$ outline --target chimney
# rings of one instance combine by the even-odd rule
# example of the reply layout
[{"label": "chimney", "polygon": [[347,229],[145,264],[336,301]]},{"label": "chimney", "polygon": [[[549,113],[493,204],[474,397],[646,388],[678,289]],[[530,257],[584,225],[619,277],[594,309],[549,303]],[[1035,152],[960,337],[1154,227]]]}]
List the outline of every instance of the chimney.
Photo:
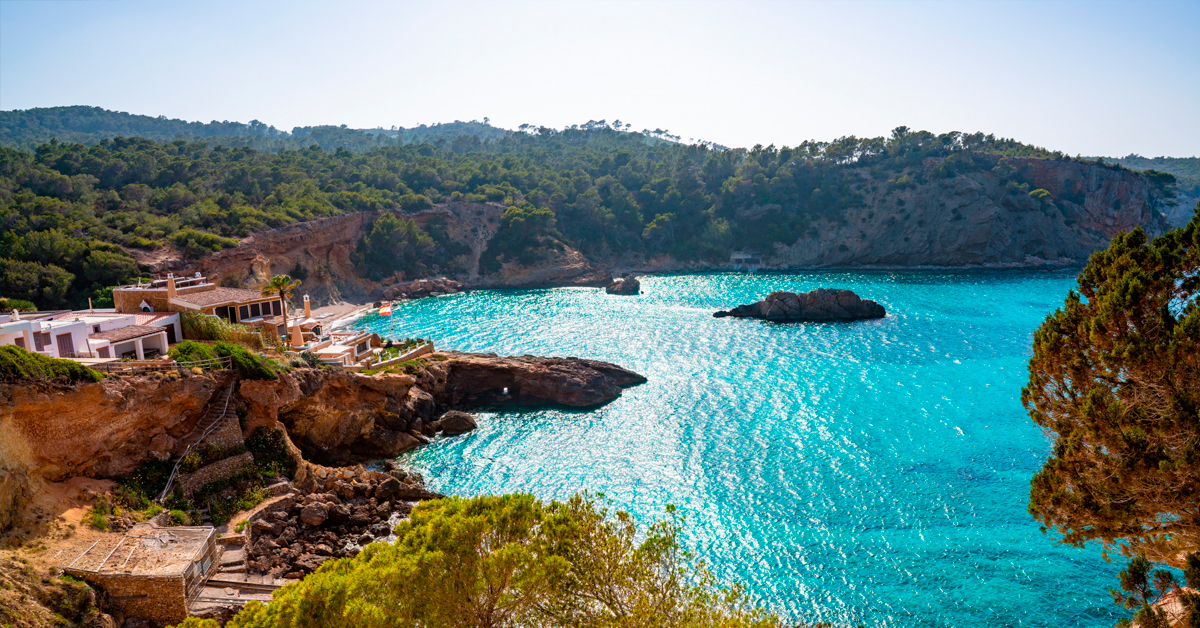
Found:
[{"label": "chimney", "polygon": [[12,311],[11,319],[9,320],[14,321],[19,321],[20,319],[19,311],[18,310],[14,308]]},{"label": "chimney", "polygon": [[306,293],[303,298],[304,308],[304,314],[305,318],[311,318],[311,314],[310,301],[309,297]]},{"label": "chimney", "polygon": [[174,279],[173,273],[167,273],[167,296],[168,304],[175,298],[176,294],[175,277]]}]

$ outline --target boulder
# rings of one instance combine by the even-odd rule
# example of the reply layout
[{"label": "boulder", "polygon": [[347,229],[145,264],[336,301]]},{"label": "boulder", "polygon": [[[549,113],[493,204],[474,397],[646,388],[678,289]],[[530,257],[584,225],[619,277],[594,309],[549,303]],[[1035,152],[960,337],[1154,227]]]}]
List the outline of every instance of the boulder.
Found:
[{"label": "boulder", "polygon": [[477,424],[473,416],[467,413],[459,411],[448,411],[441,416],[434,424],[435,430],[441,432],[446,435],[456,435],[465,433],[473,430],[477,428]]},{"label": "boulder", "polygon": [[329,508],[325,503],[319,502],[314,502],[304,507],[301,511],[299,517],[300,521],[310,526],[317,527],[324,523],[328,517]]},{"label": "boulder", "polygon": [[374,495],[375,499],[379,501],[385,501],[390,499],[398,493],[401,487],[401,483],[395,477],[387,477],[375,488]]},{"label": "boulder", "polygon": [[605,289],[607,294],[626,295],[635,295],[640,293],[640,284],[636,277],[632,276],[614,279]]},{"label": "boulder", "polygon": [[758,318],[773,321],[783,322],[804,321],[809,322],[850,321],[881,318],[887,314],[885,308],[874,301],[861,298],[852,291],[841,289],[817,289],[806,293],[776,292],[759,302],[737,306],[731,310],[714,312],[714,317]]}]

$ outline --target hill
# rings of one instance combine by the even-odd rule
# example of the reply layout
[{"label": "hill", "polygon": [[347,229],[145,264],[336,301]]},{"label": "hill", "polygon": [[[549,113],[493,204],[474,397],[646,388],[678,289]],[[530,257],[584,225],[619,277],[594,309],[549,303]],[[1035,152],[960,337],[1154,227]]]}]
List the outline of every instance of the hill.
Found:
[{"label": "hill", "polygon": [[[263,124],[228,127],[243,134],[157,141],[144,138],[101,139],[89,144],[51,140],[31,150],[0,149],[0,295],[30,300],[42,307],[105,305],[105,288],[173,260],[194,260],[295,223],[364,212],[372,214],[347,241],[329,244],[346,251],[340,270],[373,282],[438,273],[481,277],[480,284],[559,274],[521,274],[520,268],[557,265],[666,269],[722,266],[732,250],[754,249],[775,267],[956,266],[1020,266],[1079,263],[1121,229],[1163,227],[1160,211],[1173,189],[1171,179],[1135,173],[1119,165],[1076,160],[1062,154],[981,133],[934,134],[900,127],[888,137],[808,141],[796,147],[732,149],[680,144],[664,133],[635,133],[599,121],[563,130],[538,128],[481,139],[490,127],[468,123],[424,128],[421,142],[408,142],[399,130],[371,133],[333,127],[295,129],[284,137]],[[219,127],[117,114],[131,126],[157,125],[160,131],[218,132]],[[315,260],[300,270],[336,283],[327,263]],[[82,134],[99,132],[68,116],[62,126]],[[358,143],[329,150],[321,144],[349,139]],[[458,212],[426,211],[448,203]],[[344,292],[365,284],[347,280]],[[469,223],[471,234],[454,231]]]},{"label": "hill", "polygon": [[1175,226],[1181,226],[1187,223],[1193,215],[1193,210],[1200,201],[1200,157],[1179,158],[1163,157],[1148,158],[1135,154],[1119,158],[1104,158],[1109,163],[1116,163],[1136,171],[1146,171],[1151,170],[1170,174],[1177,178],[1177,191],[1176,206],[1164,209],[1169,221]]},{"label": "hill", "polygon": [[421,142],[451,141],[459,136],[468,135],[491,141],[511,132],[478,121],[425,125],[409,129],[399,127],[358,130],[340,126],[295,127],[289,133],[256,120],[246,123],[225,121],[195,122],[110,111],[98,107],[68,106],[24,110],[0,111],[0,146],[28,150],[52,140],[92,145],[102,140],[120,137],[138,137],[159,141],[204,139],[212,144],[234,147],[250,147],[263,151],[306,148],[314,144],[331,151],[343,149],[359,152],[387,145]]}]

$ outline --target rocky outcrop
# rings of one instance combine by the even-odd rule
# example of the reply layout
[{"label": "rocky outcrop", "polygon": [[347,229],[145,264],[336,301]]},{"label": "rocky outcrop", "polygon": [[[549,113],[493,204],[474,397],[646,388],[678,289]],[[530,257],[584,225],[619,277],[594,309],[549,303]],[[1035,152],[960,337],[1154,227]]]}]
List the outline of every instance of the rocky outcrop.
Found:
[{"label": "rocky outcrop", "polygon": [[0,387],[0,458],[6,467],[23,469],[32,476],[57,481],[76,476],[109,477],[128,473],[147,460],[168,458],[176,453],[180,440],[192,430],[215,392],[225,382],[228,372],[196,375],[180,370],[181,377],[148,376],[104,378],[101,382],[67,386],[42,383],[8,384]]},{"label": "rocky outcrop", "polygon": [[645,382],[645,377],[611,363],[575,358],[537,357],[533,356],[501,357],[494,354],[473,354],[445,352],[447,372],[443,398],[448,406],[470,406],[510,404],[532,406],[554,405],[578,407],[596,406],[619,397],[623,388]]},{"label": "rocky outcrop", "polygon": [[436,421],[433,424],[434,430],[449,436],[462,434],[477,429],[477,423],[474,417],[467,413],[453,410],[445,413]]},{"label": "rocky outcrop", "polygon": [[613,279],[605,289],[607,294],[624,295],[635,295],[640,293],[640,284],[637,278],[633,276],[629,276],[624,278],[619,278]]},{"label": "rocky outcrop", "polygon": [[502,256],[498,258],[500,267],[498,271],[485,274],[473,283],[473,287],[527,287],[580,286],[605,287],[611,279],[609,275],[593,266],[590,260],[577,250],[555,238],[544,236],[539,239],[538,258],[533,264],[506,259]]},{"label": "rocky outcrop", "polygon": [[714,317],[758,318],[773,321],[785,322],[798,321],[825,322],[830,321],[850,321],[881,318],[886,315],[885,309],[875,301],[862,299],[852,291],[841,289],[817,289],[806,293],[776,292],[759,302],[737,306],[732,310],[714,312]]},{"label": "rocky outcrop", "polygon": [[34,496],[34,488],[32,480],[24,470],[19,468],[0,468],[0,533],[18,523],[20,516]]},{"label": "rocky outcrop", "polygon": [[463,284],[445,277],[436,277],[427,279],[420,279],[409,282],[403,282],[392,285],[373,292],[372,296],[391,301],[397,299],[413,299],[442,294],[452,294],[463,290]]},{"label": "rocky outcrop", "polygon": [[294,382],[298,395],[278,395],[277,410],[278,420],[285,426],[292,440],[307,459],[333,465],[340,465],[368,459],[389,458],[426,442],[434,433],[430,425],[437,415],[437,405],[430,391],[438,389],[444,382],[445,371],[437,365],[432,365],[420,375],[424,385],[418,386],[418,378],[412,375],[385,373],[370,376],[332,369],[298,369],[280,379],[274,386],[287,390]]},{"label": "rocky outcrop", "polygon": [[304,480],[295,482],[294,493],[255,514],[251,521],[246,549],[250,571],[285,578],[298,578],[312,572],[328,559],[355,556],[362,546],[389,537],[395,524],[408,513],[417,501],[442,497],[425,489],[421,476],[403,472],[390,463],[387,472],[372,471],[359,467],[335,468],[307,465]]}]

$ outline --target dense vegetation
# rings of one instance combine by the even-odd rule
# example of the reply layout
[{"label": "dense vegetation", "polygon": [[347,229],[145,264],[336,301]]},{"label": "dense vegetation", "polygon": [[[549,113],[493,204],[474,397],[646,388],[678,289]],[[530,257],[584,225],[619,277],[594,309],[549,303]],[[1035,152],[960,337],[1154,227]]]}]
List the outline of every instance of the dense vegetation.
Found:
[{"label": "dense vegetation", "polygon": [[[641,541],[632,519],[624,513],[611,514],[589,499],[578,496],[566,502],[543,503],[526,494],[470,498],[449,498],[422,503],[397,527],[395,544],[372,543],[354,558],[326,562],[317,572],[280,590],[269,604],[251,603],[227,625],[236,628],[279,628],[302,625],[308,628],[438,626],[484,628],[518,627],[627,627],[664,628],[779,627],[777,618],[749,608],[740,590],[720,591],[703,569],[691,569],[678,543],[679,523],[675,518],[651,527]],[[183,626],[207,626],[202,620],[191,620]]]},{"label": "dense vegetation", "polygon": [[239,345],[231,342],[220,341],[210,344],[188,340],[184,340],[170,347],[169,356],[185,367],[194,364],[204,364],[208,361],[223,357],[231,358],[231,368],[242,378],[254,380],[277,380],[277,370],[281,367],[268,358],[257,356]]},{"label": "dense vegetation", "polygon": [[93,382],[101,381],[101,374],[73,360],[54,358],[31,352],[14,345],[0,346],[0,382],[36,381]]},{"label": "dense vegetation", "polygon": [[1173,175],[1178,180],[1178,191],[1180,195],[1194,198],[1200,196],[1200,157],[1180,158],[1160,157],[1148,158],[1132,154],[1125,157],[1105,159],[1107,162],[1119,164],[1130,169],[1140,171],[1152,170]]},{"label": "dense vegetation", "polygon": [[105,110],[98,107],[68,106],[22,110],[0,111],[0,146],[32,151],[39,145],[53,140],[89,144],[118,137],[140,137],[157,141],[169,141],[177,139],[205,139],[211,143],[236,147],[250,147],[266,151],[305,148],[314,144],[331,151],[341,149],[364,151],[383,145],[442,140],[450,141],[461,135],[470,135],[489,140],[504,136],[508,131],[490,126],[488,120],[427,125],[412,128],[370,129],[360,130],[337,126],[296,127],[289,133],[255,120],[248,123],[224,121],[194,122]]},{"label": "dense vegetation", "polygon": [[[1144,560],[1180,565],[1180,556],[1197,556],[1200,533],[1200,244],[1200,217],[1198,213],[1185,228],[1177,229],[1151,241],[1140,229],[1116,237],[1107,249],[1094,254],[1078,279],[1079,292],[1071,292],[1064,307],[1051,314],[1035,334],[1029,382],[1021,397],[1033,420],[1055,435],[1053,454],[1032,481],[1029,510],[1044,526],[1062,532],[1064,542],[1081,545],[1090,540],[1118,546],[1139,560],[1123,578],[1122,589],[1142,597],[1136,601],[1121,593],[1117,601],[1143,607],[1142,616],[1151,615],[1144,586],[1126,587],[1126,581],[1145,584]],[[1157,586],[1156,597],[1169,589],[1165,580]]]},{"label": "dense vegetation", "polygon": [[[384,133],[366,134],[375,144],[328,151],[312,136],[310,145],[267,152],[207,137],[203,140],[102,139],[90,145],[52,140],[29,152],[0,148],[0,295],[29,300],[44,308],[111,303],[104,288],[136,276],[140,270],[131,252],[170,246],[189,256],[229,247],[249,234],[299,221],[363,210],[397,209],[406,214],[443,201],[497,201],[507,206],[498,235],[484,258],[485,269],[495,269],[498,260],[536,260],[540,250],[569,242],[594,259],[671,254],[681,259],[722,258],[732,248],[767,248],[774,242],[792,242],[820,218],[837,220],[847,208],[862,205],[867,187],[912,185],[919,174],[904,171],[930,157],[943,158],[933,177],[1003,168],[1007,176],[1020,176],[999,162],[1002,156],[1064,158],[1060,154],[981,134],[935,134],[898,127],[889,138],[843,138],[830,142],[806,142],[797,147],[719,150],[706,145],[685,145],[662,139],[663,133],[630,133],[599,121],[560,131],[540,127],[485,140],[470,134],[413,143]],[[367,274],[418,273],[462,253],[435,225],[426,233],[398,216],[380,223],[355,256]],[[392,260],[397,242],[413,246],[404,259]],[[36,115],[33,111],[4,113],[7,117]]]}]

